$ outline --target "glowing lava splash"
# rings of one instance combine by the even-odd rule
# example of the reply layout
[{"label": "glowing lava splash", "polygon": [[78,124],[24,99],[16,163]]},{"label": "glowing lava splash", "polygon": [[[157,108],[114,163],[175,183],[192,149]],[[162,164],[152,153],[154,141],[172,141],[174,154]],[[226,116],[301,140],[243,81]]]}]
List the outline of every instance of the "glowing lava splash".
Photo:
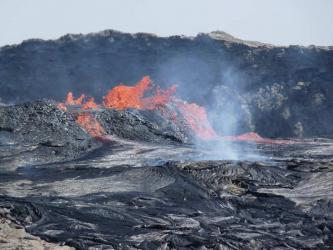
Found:
[{"label": "glowing lava splash", "polygon": [[146,76],[134,86],[118,85],[108,92],[103,101],[104,107],[108,108],[112,108],[120,110],[131,108],[140,109],[148,109],[152,110],[165,105],[172,101],[173,94],[176,92],[176,88],[177,87],[173,86],[168,89],[164,90],[158,89],[160,88],[155,88],[154,94],[150,97],[145,97],[146,93],[153,89],[152,80],[147,76]]},{"label": "glowing lava splash", "polygon": [[177,106],[190,127],[200,138],[205,139],[212,139],[216,138],[216,134],[209,122],[207,116],[205,108],[198,105],[194,103],[189,104],[185,102],[177,102]]},{"label": "glowing lava splash", "polygon": [[[177,113],[178,115],[179,113],[186,122],[188,127],[193,131],[195,135],[202,139],[212,139],[217,136],[208,120],[205,108],[193,103],[189,104],[175,97],[176,86],[172,86],[167,89],[161,89],[153,85],[153,83],[149,76],[146,76],[134,86],[119,85],[111,89],[103,99],[103,107],[119,110],[130,109],[128,108],[147,110],[158,110],[168,118],[170,118],[170,113],[174,113],[172,121],[176,122]],[[81,110],[94,109],[99,107],[92,98],[85,102],[85,95],[82,94],[78,99],[75,99],[72,92],[68,92],[65,103],[59,103],[58,107],[66,111],[68,106],[74,105],[81,106]],[[97,125],[97,121],[92,115],[88,116],[86,113],[78,115],[77,122],[88,132],[93,136],[101,136],[104,132],[101,126]],[[176,107],[177,111],[169,111],[170,107]]]},{"label": "glowing lava splash", "polygon": [[293,143],[292,141],[288,140],[280,140],[265,138],[262,137],[256,133],[252,132],[250,132],[248,133],[243,134],[236,136],[224,136],[223,139],[227,141],[238,141],[243,142],[241,141],[258,143],[271,144],[288,144]]},{"label": "glowing lava splash", "polygon": [[103,104],[99,105],[95,103],[94,98],[91,98],[86,101],[86,97],[83,93],[79,98],[75,99],[72,92],[68,92],[65,103],[59,103],[58,106],[61,110],[67,111],[68,106],[77,106],[83,111],[78,113],[76,120],[79,125],[94,137],[102,137],[106,134],[103,128],[98,122],[94,116],[84,111],[90,109],[96,109],[101,107],[119,110],[130,109],[153,110],[157,110],[168,120],[176,124],[180,124],[180,118],[185,121],[186,125],[198,138],[206,140],[221,139],[228,141],[246,141],[258,143],[283,143],[286,141],[262,138],[257,134],[252,132],[237,136],[232,136],[218,137],[216,133],[209,122],[205,108],[195,103],[188,103],[175,96],[176,88],[174,85],[166,89],[162,89],[154,85],[149,76],[144,76],[135,86],[129,86],[121,84],[111,89],[103,98]]},{"label": "glowing lava splash", "polygon": [[80,126],[92,136],[96,138],[101,138],[105,136],[106,134],[103,127],[102,127],[96,119],[95,117],[88,113],[82,113],[77,116],[76,121]]}]

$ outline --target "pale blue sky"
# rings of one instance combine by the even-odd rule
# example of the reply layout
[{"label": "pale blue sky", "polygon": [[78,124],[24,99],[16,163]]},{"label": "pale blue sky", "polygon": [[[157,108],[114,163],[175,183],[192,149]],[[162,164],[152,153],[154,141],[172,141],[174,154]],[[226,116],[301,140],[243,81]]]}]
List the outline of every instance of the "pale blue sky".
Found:
[{"label": "pale blue sky", "polygon": [[242,39],[253,40],[281,45],[296,44],[308,45],[312,44],[321,45],[333,45],[333,0],[199,0],[87,0],[0,0],[0,46],[7,44],[19,43],[25,39],[34,38],[53,39],[68,33],[84,33],[95,32],[106,29],[114,29],[126,32],[147,32],[165,36],[178,34],[195,35],[200,32],[208,32],[216,30],[224,31]]}]

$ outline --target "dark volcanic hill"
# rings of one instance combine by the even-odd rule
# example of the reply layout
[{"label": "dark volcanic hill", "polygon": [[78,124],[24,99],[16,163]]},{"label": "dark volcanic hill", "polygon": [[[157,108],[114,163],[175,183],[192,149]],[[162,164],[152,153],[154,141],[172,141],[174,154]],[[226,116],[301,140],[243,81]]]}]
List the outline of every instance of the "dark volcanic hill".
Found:
[{"label": "dark volcanic hill", "polygon": [[239,133],[253,130],[265,136],[274,137],[333,136],[333,131],[333,84],[333,47],[303,47],[297,46],[281,47],[253,42],[242,41],[222,32],[214,32],[207,34],[199,34],[195,37],[174,36],[170,37],[159,37],[149,34],[129,34],[108,30],[102,32],[85,35],[66,35],[57,40],[29,40],[17,45],[0,47],[0,102],[21,102],[44,98],[63,100],[67,92],[71,90],[78,94],[85,93],[100,99],[113,86],[121,82],[133,84],[146,75],[150,75],[157,84],[164,86],[178,83],[178,94],[189,101],[195,101],[207,107],[216,129],[224,132]]}]

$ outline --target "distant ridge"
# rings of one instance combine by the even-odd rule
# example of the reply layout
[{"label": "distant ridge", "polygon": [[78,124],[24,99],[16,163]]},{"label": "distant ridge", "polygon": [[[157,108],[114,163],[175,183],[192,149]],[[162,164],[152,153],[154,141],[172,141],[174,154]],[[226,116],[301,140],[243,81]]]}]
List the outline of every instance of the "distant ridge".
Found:
[{"label": "distant ridge", "polygon": [[54,39],[47,39],[33,38],[24,40],[20,43],[0,46],[0,50],[3,48],[14,47],[18,46],[22,44],[33,42],[60,42],[66,40],[70,41],[74,41],[80,39],[85,39],[101,37],[127,36],[129,36],[133,38],[140,37],[152,38],[167,39],[175,37],[180,37],[184,39],[193,39],[197,38],[201,36],[206,36],[212,39],[228,43],[232,43],[243,44],[250,47],[265,47],[269,48],[278,47],[285,47],[296,46],[305,48],[310,47],[314,47],[327,50],[333,49],[333,46],[317,46],[313,45],[307,46],[293,45],[285,46],[281,46],[255,41],[251,41],[240,39],[235,37],[230,34],[223,31],[214,31],[207,33],[199,33],[195,36],[176,35],[166,36],[159,36],[153,33],[146,33],[142,32],[134,33],[122,32],[117,30],[111,29],[108,29],[97,32],[93,32],[84,34],[80,33],[77,34],[69,33],[58,38]]}]

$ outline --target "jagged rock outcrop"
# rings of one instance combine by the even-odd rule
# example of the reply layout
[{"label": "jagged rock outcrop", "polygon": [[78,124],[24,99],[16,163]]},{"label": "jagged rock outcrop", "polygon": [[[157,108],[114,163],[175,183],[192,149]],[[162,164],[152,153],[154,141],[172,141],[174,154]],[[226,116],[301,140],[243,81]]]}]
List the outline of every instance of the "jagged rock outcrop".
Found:
[{"label": "jagged rock outcrop", "polygon": [[[41,101],[35,101],[9,106],[0,107],[0,162],[3,169],[15,168],[29,164],[43,164],[55,162],[71,160],[82,156],[102,146],[103,142],[112,141],[114,136],[118,138],[130,140],[138,142],[168,144],[180,144],[192,142],[195,136],[181,116],[176,123],[170,121],[161,115],[160,110],[119,110],[99,108],[95,110],[82,110],[78,107],[72,107],[70,111],[66,112],[56,106],[58,105],[51,101],[45,99]],[[95,126],[86,121],[86,125],[78,122],[78,116],[87,115],[100,126],[102,132],[99,139],[90,133],[89,126]]]},{"label": "jagged rock outcrop", "polygon": [[6,169],[15,168],[29,164],[42,164],[55,162],[65,160],[70,160],[81,156],[90,151],[100,146],[100,143],[95,140],[80,127],[75,121],[72,115],[57,108],[56,104],[46,100],[42,101],[36,101],[12,106],[0,107],[0,162],[1,168]]},{"label": "jagged rock outcrop", "polygon": [[[95,116],[108,135],[115,135],[121,138],[137,141],[167,143],[186,143],[191,141],[194,136],[190,129],[185,124],[181,127],[162,116],[158,110],[123,110],[105,109],[100,112],[96,112]],[[179,124],[182,118],[179,116]]]},{"label": "jagged rock outcrop", "polygon": [[69,89],[77,93],[84,93],[100,98],[113,86],[121,82],[132,84],[145,75],[150,75],[155,82],[163,86],[174,83],[178,85],[178,93],[187,100],[196,102],[207,107],[216,129],[222,133],[239,133],[253,130],[264,136],[273,137],[332,136],[333,132],[333,98],[331,94],[333,90],[333,47],[304,47],[298,46],[280,47],[254,42],[242,41],[222,32],[214,32],[207,34],[200,34],[195,37],[174,36],[165,38],[147,34],[129,34],[108,30],[103,32],[84,35],[67,35],[57,40],[28,40],[19,45],[1,47],[0,52],[0,95],[2,102],[21,102],[43,97],[58,100],[62,100]]}]

